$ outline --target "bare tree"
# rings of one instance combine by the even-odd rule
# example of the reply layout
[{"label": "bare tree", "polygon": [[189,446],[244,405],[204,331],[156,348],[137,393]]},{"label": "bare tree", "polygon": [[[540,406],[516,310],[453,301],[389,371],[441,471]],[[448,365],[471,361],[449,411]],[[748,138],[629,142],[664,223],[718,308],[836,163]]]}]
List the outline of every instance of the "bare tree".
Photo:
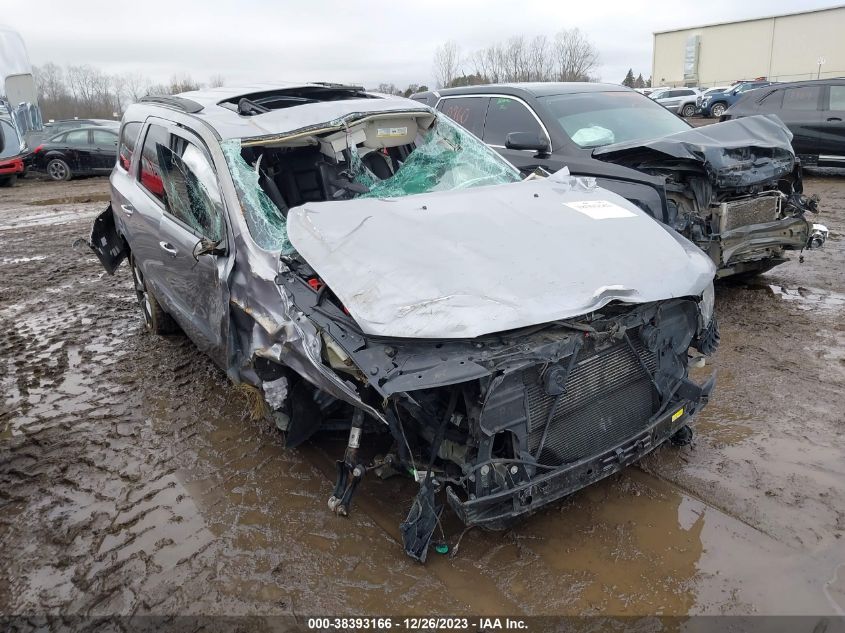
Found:
[{"label": "bare tree", "polygon": [[224,86],[225,82],[225,78],[220,74],[215,74],[210,77],[208,82],[208,86],[212,88]]},{"label": "bare tree", "polygon": [[123,84],[126,98],[129,103],[133,103],[137,102],[143,97],[150,94],[151,83],[148,77],[138,72],[128,73],[123,75]]},{"label": "bare tree", "polygon": [[201,88],[201,84],[197,82],[186,72],[173,74],[167,87],[167,92],[170,94],[175,94],[197,90]]},{"label": "bare tree", "polygon": [[557,73],[557,81],[589,81],[593,72],[597,69],[599,56],[594,46],[586,36],[577,28],[561,30],[556,36],[554,47],[554,55]]},{"label": "bare tree", "polygon": [[545,35],[538,35],[528,41],[522,36],[513,37],[503,44],[496,43],[476,51],[470,58],[474,68],[474,75],[461,77],[462,86],[477,82],[495,83],[509,81],[588,81],[598,65],[598,53],[587,37],[577,28],[559,32],[552,43]]},{"label": "bare tree", "polygon": [[526,70],[527,68],[526,81],[543,81],[549,74],[551,68],[549,44],[546,35],[538,35],[532,39],[527,51]]},{"label": "bare tree", "polygon": [[39,67],[34,67],[34,74],[39,94],[42,98],[55,101],[64,98],[68,96],[68,91],[65,82],[64,73],[61,67],[51,62],[48,62]]},{"label": "bare tree", "polygon": [[391,95],[403,95],[402,91],[397,88],[394,83],[387,83],[383,82],[378,85],[375,91],[381,93]]},{"label": "bare tree", "polygon": [[434,57],[434,72],[438,87],[448,87],[451,83],[459,74],[460,60],[460,51],[456,41],[448,41],[437,48]]}]

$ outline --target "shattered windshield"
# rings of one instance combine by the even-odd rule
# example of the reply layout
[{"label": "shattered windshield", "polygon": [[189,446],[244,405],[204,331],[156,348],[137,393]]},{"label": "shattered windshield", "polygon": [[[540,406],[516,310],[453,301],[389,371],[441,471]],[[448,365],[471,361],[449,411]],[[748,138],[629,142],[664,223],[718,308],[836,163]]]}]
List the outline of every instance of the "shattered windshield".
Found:
[{"label": "shattered windshield", "polygon": [[367,187],[369,191],[359,194],[359,198],[385,198],[490,185],[511,183],[521,180],[519,172],[477,138],[444,116],[438,116],[435,124],[419,136],[415,148],[392,176],[381,180],[361,161],[356,147],[352,149],[352,166],[356,181]]},{"label": "shattered windshield", "polygon": [[286,221],[286,217],[260,186],[259,181],[259,169],[247,163],[243,156],[240,138],[221,142],[224,155],[227,161],[249,230],[255,242],[264,249],[274,251],[278,250],[285,254],[292,254],[294,250],[288,239]]},{"label": "shattered windshield", "polygon": [[[221,145],[232,175],[250,233],[257,244],[265,249],[290,254],[294,251],[287,234],[287,210],[304,203],[361,198],[388,198],[517,182],[521,177],[518,170],[474,136],[444,116],[437,115],[427,130],[412,117],[400,125],[388,119],[348,124],[338,132],[313,137],[304,144],[301,137],[296,144],[282,141],[263,146],[252,144],[245,149],[240,139],[223,141]],[[433,114],[425,113],[424,118],[431,122]]]},{"label": "shattered windshield", "polygon": [[549,96],[540,98],[549,109],[564,131],[575,144],[582,148],[593,148],[611,144],[652,139],[687,130],[691,127],[677,116],[653,100],[658,94],[653,93],[649,98],[634,92],[595,92]]}]

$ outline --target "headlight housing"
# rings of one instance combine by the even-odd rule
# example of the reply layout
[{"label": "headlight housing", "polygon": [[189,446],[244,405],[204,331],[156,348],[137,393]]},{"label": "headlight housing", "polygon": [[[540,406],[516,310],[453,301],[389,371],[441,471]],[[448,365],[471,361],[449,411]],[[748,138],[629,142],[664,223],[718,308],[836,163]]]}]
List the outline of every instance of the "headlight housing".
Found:
[{"label": "headlight housing", "polygon": [[709,325],[713,317],[715,304],[715,294],[713,281],[711,281],[702,293],[699,303],[700,321],[700,329],[703,330]]}]

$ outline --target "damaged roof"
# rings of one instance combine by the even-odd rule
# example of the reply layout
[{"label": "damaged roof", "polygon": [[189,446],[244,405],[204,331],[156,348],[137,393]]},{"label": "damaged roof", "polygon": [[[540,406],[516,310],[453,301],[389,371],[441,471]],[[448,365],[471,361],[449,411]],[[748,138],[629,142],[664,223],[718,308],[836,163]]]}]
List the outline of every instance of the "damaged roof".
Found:
[{"label": "damaged roof", "polygon": [[[237,138],[251,138],[293,132],[316,124],[329,122],[358,113],[362,114],[403,111],[431,112],[430,108],[410,99],[368,92],[359,87],[338,84],[287,82],[275,82],[213,88],[186,92],[170,97],[147,99],[151,103],[174,107],[187,111],[213,128],[222,140]],[[284,97],[286,93],[318,92],[344,90],[349,92],[349,98],[321,101],[319,97],[263,112],[239,114],[237,104],[241,99],[266,98],[274,96]]]}]

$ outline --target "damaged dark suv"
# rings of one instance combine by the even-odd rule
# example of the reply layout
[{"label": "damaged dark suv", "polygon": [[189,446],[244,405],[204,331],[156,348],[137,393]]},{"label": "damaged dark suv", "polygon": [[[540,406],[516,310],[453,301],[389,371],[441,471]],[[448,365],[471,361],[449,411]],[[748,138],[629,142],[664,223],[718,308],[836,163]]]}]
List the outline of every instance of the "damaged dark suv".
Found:
[{"label": "damaged dark suv", "polygon": [[527,83],[472,86],[411,95],[456,120],[526,173],[540,167],[554,172],[566,166],[573,175],[596,177],[599,185],[621,195],[700,246],[717,265],[719,277],[758,274],[786,261],[786,252],[821,247],[827,235],[826,227],[808,222],[806,215],[817,211],[817,199],[804,196],[801,169],[790,143],[792,134],[777,118],[757,116],[717,125],[696,128],[647,97],[623,86],[580,82],[574,83]]},{"label": "damaged dark suv", "polygon": [[[625,467],[670,439],[688,441],[690,421],[708,399],[714,379],[698,384],[687,376],[690,355],[713,353],[718,343],[713,290],[714,265],[698,248],[618,195],[563,170],[550,176],[526,178],[491,149],[445,116],[415,101],[370,94],[355,86],[308,84],[224,88],[146,100],[129,108],[121,125],[119,159],[111,177],[112,203],[94,222],[90,244],[110,274],[127,257],[146,328],[160,334],[178,326],[236,382],[248,385],[264,398],[290,446],[299,444],[321,428],[349,428],[349,440],[329,505],[338,514],[347,514],[355,488],[369,470],[387,466],[412,475],[421,486],[402,529],[407,554],[424,561],[444,498],[466,524],[497,528]],[[380,439],[393,446],[382,462],[365,460],[367,443]]]}]

